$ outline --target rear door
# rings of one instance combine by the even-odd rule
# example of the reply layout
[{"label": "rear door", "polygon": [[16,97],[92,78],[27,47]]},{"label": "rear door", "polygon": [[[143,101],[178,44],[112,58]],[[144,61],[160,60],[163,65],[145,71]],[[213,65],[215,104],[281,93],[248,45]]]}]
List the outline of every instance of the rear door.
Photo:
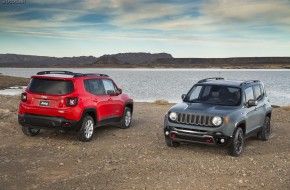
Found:
[{"label": "rear door", "polygon": [[[247,117],[246,128],[246,132],[247,134],[257,128],[257,125],[258,127],[260,123],[259,121],[257,109],[257,106],[247,107],[247,105],[245,109],[247,113],[246,115]],[[245,97],[247,103],[250,100],[255,100],[254,92],[252,87],[249,87],[245,89]]]},{"label": "rear door", "polygon": [[110,96],[105,93],[105,90],[102,82],[101,79],[88,79],[84,81],[86,91],[90,93],[94,108],[97,110],[98,118],[99,121],[101,121],[106,119],[110,117],[111,111],[111,106],[109,101],[110,97]]},{"label": "rear door", "polygon": [[266,105],[264,101],[264,94],[262,88],[262,86],[260,85],[257,85],[253,86],[253,87],[255,98],[256,101],[257,99],[258,103],[258,104],[256,108],[257,119],[259,123],[258,124],[256,127],[257,128],[262,127],[262,126],[264,122],[266,109]]}]

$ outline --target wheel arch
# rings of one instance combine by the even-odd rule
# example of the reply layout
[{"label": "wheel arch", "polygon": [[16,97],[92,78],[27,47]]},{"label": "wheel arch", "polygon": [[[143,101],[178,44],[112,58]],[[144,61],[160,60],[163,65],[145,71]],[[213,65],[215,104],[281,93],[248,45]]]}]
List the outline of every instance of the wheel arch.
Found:
[{"label": "wheel arch", "polygon": [[80,121],[82,122],[85,116],[86,115],[87,115],[91,116],[94,120],[95,126],[98,122],[98,116],[97,112],[95,108],[87,108],[83,110],[82,116]]},{"label": "wheel arch", "polygon": [[271,116],[272,112],[270,111],[266,113],[266,117],[269,117],[271,120]]},{"label": "wheel arch", "polygon": [[246,122],[247,121],[243,120],[241,121],[236,124],[236,128],[241,128],[243,131],[244,135],[246,135]]},{"label": "wheel arch", "polygon": [[133,109],[134,107],[133,102],[126,102],[124,107],[124,111],[126,106],[127,107],[131,109],[131,113],[133,113]]}]

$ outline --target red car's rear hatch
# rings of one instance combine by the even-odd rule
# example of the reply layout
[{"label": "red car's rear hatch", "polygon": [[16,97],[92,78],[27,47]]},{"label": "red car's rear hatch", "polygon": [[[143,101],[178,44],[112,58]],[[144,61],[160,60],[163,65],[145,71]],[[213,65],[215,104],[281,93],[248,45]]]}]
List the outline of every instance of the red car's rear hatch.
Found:
[{"label": "red car's rear hatch", "polygon": [[51,78],[40,78],[34,77],[36,78],[32,78],[27,90],[28,94],[28,97],[27,104],[34,107],[51,108],[62,108],[66,105],[66,101],[65,97],[74,91],[74,85],[72,80]]}]

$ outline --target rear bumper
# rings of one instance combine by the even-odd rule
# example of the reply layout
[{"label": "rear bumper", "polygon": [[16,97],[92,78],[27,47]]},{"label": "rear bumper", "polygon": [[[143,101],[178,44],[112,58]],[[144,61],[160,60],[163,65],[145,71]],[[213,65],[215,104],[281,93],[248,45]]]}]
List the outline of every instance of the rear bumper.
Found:
[{"label": "rear bumper", "polygon": [[31,127],[36,128],[57,129],[57,128],[61,129],[70,130],[79,130],[80,127],[79,122],[80,121],[72,120],[68,120],[64,118],[60,117],[51,117],[38,115],[26,114],[19,114],[18,117],[18,121],[21,126]]}]

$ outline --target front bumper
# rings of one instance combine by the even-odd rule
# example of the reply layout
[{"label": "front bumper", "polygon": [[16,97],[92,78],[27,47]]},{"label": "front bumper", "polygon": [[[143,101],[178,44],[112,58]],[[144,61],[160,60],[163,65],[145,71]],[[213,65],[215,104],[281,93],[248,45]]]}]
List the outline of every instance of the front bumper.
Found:
[{"label": "front bumper", "polygon": [[19,114],[18,117],[18,121],[21,126],[37,128],[55,129],[60,128],[58,129],[73,130],[79,130],[80,127],[79,122],[80,121],[72,120],[68,120],[64,118],[60,117],[51,117],[39,115],[27,114]]},{"label": "front bumper", "polygon": [[173,127],[167,126],[164,128],[164,132],[165,138],[169,138],[175,141],[182,142],[198,143],[211,145],[224,146],[228,145],[230,140],[230,137],[226,136],[220,132],[212,132],[204,130],[197,130],[185,128]]}]

